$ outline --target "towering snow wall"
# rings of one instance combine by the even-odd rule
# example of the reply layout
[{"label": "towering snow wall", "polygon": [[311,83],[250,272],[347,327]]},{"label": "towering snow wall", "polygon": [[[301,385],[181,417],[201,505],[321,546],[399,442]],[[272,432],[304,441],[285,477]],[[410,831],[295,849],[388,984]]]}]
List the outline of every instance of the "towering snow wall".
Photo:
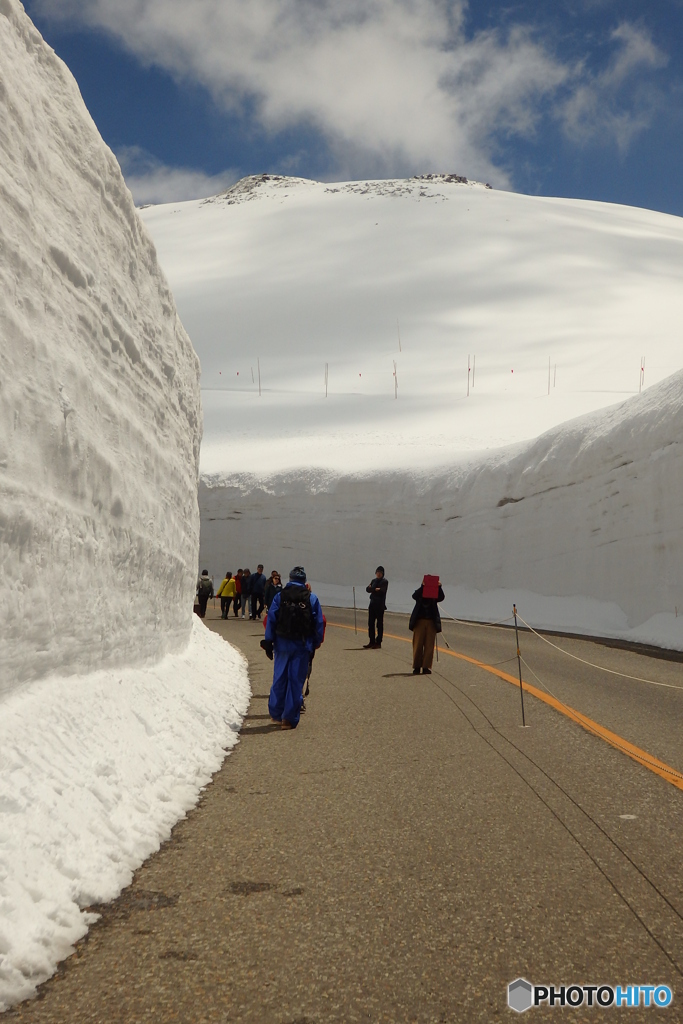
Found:
[{"label": "towering snow wall", "polygon": [[67,68],[42,39],[16,0],[0,0],[0,691],[51,672],[72,673],[110,665],[140,665],[180,649],[189,641],[199,533],[196,491],[201,424],[198,359],[181,324],[153,246],[137,216],[115,158],[102,141]]},{"label": "towering snow wall", "polygon": [[202,561],[218,571],[253,558],[286,570],[291,562],[303,562],[314,580],[347,586],[366,583],[380,561],[390,577],[389,606],[400,609],[425,572],[438,572],[450,588],[449,612],[470,617],[507,616],[515,598],[536,625],[606,635],[619,635],[683,649],[683,533],[683,371],[609,410],[586,415],[557,427],[533,441],[479,456],[433,474],[389,473],[357,476],[305,471],[260,479],[224,474],[201,479]]}]

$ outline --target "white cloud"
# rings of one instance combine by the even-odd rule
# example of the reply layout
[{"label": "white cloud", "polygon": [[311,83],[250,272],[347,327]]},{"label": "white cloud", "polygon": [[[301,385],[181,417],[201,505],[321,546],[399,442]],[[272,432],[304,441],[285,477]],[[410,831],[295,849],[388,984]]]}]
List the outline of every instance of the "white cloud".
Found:
[{"label": "white cloud", "polygon": [[212,177],[198,170],[166,166],[151,155],[137,147],[123,147],[116,154],[124,174],[126,182],[133,195],[136,205],[169,203],[211,196],[225,189],[240,177],[239,173],[228,171]]},{"label": "white cloud", "polygon": [[655,45],[647,32],[625,22],[613,32],[611,38],[618,46],[606,67],[594,77],[584,73],[574,92],[562,107],[561,114],[565,129],[570,138],[578,142],[586,142],[598,136],[612,139],[623,154],[627,150],[634,136],[649,124],[657,97],[649,90],[637,86],[643,72],[663,67],[668,59]]},{"label": "white cloud", "polygon": [[39,0],[42,13],[104,30],[145,63],[157,64],[177,76],[205,86],[224,107],[237,108],[248,100],[260,125],[268,132],[299,125],[311,126],[323,134],[339,176],[412,173],[429,170],[457,171],[505,186],[508,178],[495,163],[500,140],[511,133],[531,134],[548,102],[561,106],[562,121],[573,138],[594,131],[600,122],[601,96],[607,95],[613,133],[622,141],[638,124],[615,100],[632,74],[655,63],[658,53],[644,35],[627,25],[616,31],[619,52],[604,74],[591,78],[584,70],[561,61],[528,30],[517,26],[506,34],[490,31],[467,38],[464,26],[466,0],[144,0]]}]

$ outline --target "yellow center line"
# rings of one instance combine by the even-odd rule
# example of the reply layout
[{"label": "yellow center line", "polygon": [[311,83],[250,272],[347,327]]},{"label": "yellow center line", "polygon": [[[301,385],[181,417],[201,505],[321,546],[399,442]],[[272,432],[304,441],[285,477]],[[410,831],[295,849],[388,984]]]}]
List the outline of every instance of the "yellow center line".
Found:
[{"label": "yellow center line", "polygon": [[[586,716],[534,686],[523,681],[523,689],[543,702],[561,713],[593,735],[600,738],[679,789],[683,792],[683,775],[663,762]],[[466,662],[491,674],[519,688],[519,679],[497,668],[479,660],[450,649],[439,648],[440,654],[450,656]],[[410,644],[412,639],[384,632],[383,636]],[[353,626],[328,621],[326,625],[353,631]]]}]

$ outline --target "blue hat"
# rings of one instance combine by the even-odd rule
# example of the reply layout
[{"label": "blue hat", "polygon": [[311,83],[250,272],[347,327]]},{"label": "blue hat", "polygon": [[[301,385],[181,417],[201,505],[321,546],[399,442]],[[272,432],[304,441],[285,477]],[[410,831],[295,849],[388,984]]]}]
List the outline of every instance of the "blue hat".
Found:
[{"label": "blue hat", "polygon": [[289,572],[289,580],[298,583],[305,584],[307,579],[305,570],[303,566],[296,566]]}]

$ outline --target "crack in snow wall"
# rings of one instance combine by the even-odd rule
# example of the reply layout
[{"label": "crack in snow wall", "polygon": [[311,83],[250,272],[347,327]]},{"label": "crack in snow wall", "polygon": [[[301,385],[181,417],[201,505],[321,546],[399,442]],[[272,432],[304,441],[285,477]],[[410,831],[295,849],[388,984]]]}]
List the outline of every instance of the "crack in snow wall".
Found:
[{"label": "crack in snow wall", "polygon": [[198,549],[197,474],[201,427],[198,359],[183,328],[151,242],[136,213],[115,158],[100,137],[68,69],[42,39],[17,0],[0,0],[0,617],[0,692],[49,673],[80,673],[111,665],[142,665],[182,649],[189,641]]},{"label": "crack in snow wall", "polygon": [[[313,580],[350,587],[368,581],[377,563],[382,563],[398,597],[398,580],[418,584],[424,572],[438,572],[446,583],[463,589],[456,614],[478,617],[487,611],[481,593],[498,593],[489,606],[499,608],[501,590],[512,599],[523,591],[549,598],[575,598],[584,603],[570,623],[564,615],[568,602],[535,601],[539,625],[618,636],[661,615],[671,618],[648,631],[648,642],[683,647],[683,390],[683,371],[638,396],[608,410],[578,418],[549,431],[536,440],[472,458],[429,475],[412,472],[354,476],[311,470],[260,479],[243,475],[217,474],[201,478],[201,562],[217,574],[253,558],[283,570],[302,562]],[[602,621],[597,622],[598,602],[604,603]]]}]

